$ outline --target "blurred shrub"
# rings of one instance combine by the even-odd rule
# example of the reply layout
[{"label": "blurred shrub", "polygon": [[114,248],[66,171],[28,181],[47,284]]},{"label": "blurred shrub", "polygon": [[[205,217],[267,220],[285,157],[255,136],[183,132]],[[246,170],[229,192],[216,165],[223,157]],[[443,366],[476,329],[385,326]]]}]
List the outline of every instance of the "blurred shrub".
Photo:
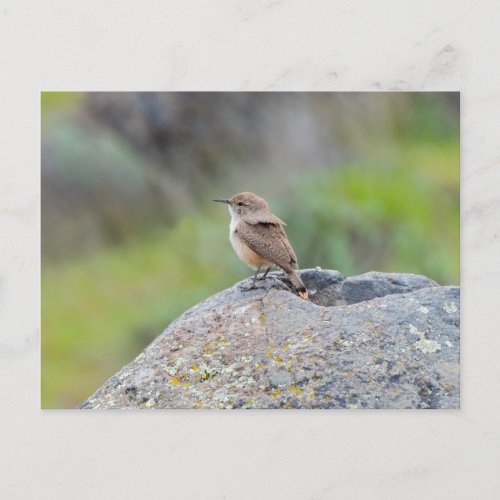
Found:
[{"label": "blurred shrub", "polygon": [[301,182],[293,198],[293,205],[288,204],[284,206],[291,224],[288,230],[301,258],[301,265],[307,267],[318,266],[337,269],[348,275],[374,270],[390,272],[408,272],[425,274],[443,284],[459,284],[459,143],[440,145],[422,143],[399,149],[397,156],[394,149],[385,161],[373,158],[364,163],[353,164],[319,174]]},{"label": "blurred shrub", "polygon": [[403,142],[423,141],[440,143],[458,135],[458,93],[390,93],[266,92],[261,93],[151,92],[127,93],[116,92],[74,93],[43,92],[42,97],[42,259],[55,261],[98,250],[102,246],[124,242],[158,226],[173,225],[179,216],[197,212],[201,201],[212,189],[233,191],[250,190],[270,196],[283,195],[289,188],[289,179],[295,175],[308,175],[355,161],[383,145],[392,148]]}]

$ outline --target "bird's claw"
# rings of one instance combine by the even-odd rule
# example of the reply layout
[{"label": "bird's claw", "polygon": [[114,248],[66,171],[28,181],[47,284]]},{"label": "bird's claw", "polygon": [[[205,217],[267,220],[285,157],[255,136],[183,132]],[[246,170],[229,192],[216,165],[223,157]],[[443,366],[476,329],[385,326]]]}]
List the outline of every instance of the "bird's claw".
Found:
[{"label": "bird's claw", "polygon": [[258,289],[262,289],[264,287],[258,287],[253,283],[249,285],[244,285],[242,284],[238,285],[239,290],[242,292],[244,292]]}]

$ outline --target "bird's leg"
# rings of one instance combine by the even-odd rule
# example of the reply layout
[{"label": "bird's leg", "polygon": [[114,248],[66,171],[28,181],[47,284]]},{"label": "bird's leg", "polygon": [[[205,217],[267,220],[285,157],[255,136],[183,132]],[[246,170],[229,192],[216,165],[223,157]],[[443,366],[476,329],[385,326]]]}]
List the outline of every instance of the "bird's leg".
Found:
[{"label": "bird's leg", "polygon": [[255,284],[257,280],[258,275],[260,271],[261,267],[259,266],[257,269],[257,270],[253,278],[252,284],[252,288],[255,288]]},{"label": "bird's leg", "polygon": [[[270,267],[268,267],[264,274],[261,276],[256,278],[256,280],[260,281],[261,280],[265,280],[268,273],[270,269]],[[259,269],[260,271],[260,268]]]},{"label": "bird's leg", "polygon": [[265,280],[267,275],[271,268],[269,267],[268,267],[261,279],[264,280]]}]

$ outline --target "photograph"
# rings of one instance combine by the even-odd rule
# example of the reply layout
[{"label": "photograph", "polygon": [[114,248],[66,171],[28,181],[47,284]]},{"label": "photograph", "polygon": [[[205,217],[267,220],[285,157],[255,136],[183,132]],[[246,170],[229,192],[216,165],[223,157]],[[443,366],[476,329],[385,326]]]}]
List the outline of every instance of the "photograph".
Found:
[{"label": "photograph", "polygon": [[41,98],[41,408],[48,409],[460,409],[460,93],[447,91],[301,92],[91,92],[42,91]]}]

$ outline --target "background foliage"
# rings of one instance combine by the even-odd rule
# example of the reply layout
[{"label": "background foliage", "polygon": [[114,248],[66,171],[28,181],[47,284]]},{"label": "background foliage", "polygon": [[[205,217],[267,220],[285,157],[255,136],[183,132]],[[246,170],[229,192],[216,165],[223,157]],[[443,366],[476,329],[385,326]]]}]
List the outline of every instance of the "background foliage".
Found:
[{"label": "background foliage", "polygon": [[133,358],[179,314],[212,293],[229,286],[251,273],[233,254],[227,238],[228,212],[209,200],[248,190],[266,197],[275,213],[288,222],[288,234],[303,268],[318,266],[337,269],[347,276],[372,270],[423,273],[445,285],[459,282],[459,97],[456,93],[42,93],[42,407],[76,407],[110,376]]}]

